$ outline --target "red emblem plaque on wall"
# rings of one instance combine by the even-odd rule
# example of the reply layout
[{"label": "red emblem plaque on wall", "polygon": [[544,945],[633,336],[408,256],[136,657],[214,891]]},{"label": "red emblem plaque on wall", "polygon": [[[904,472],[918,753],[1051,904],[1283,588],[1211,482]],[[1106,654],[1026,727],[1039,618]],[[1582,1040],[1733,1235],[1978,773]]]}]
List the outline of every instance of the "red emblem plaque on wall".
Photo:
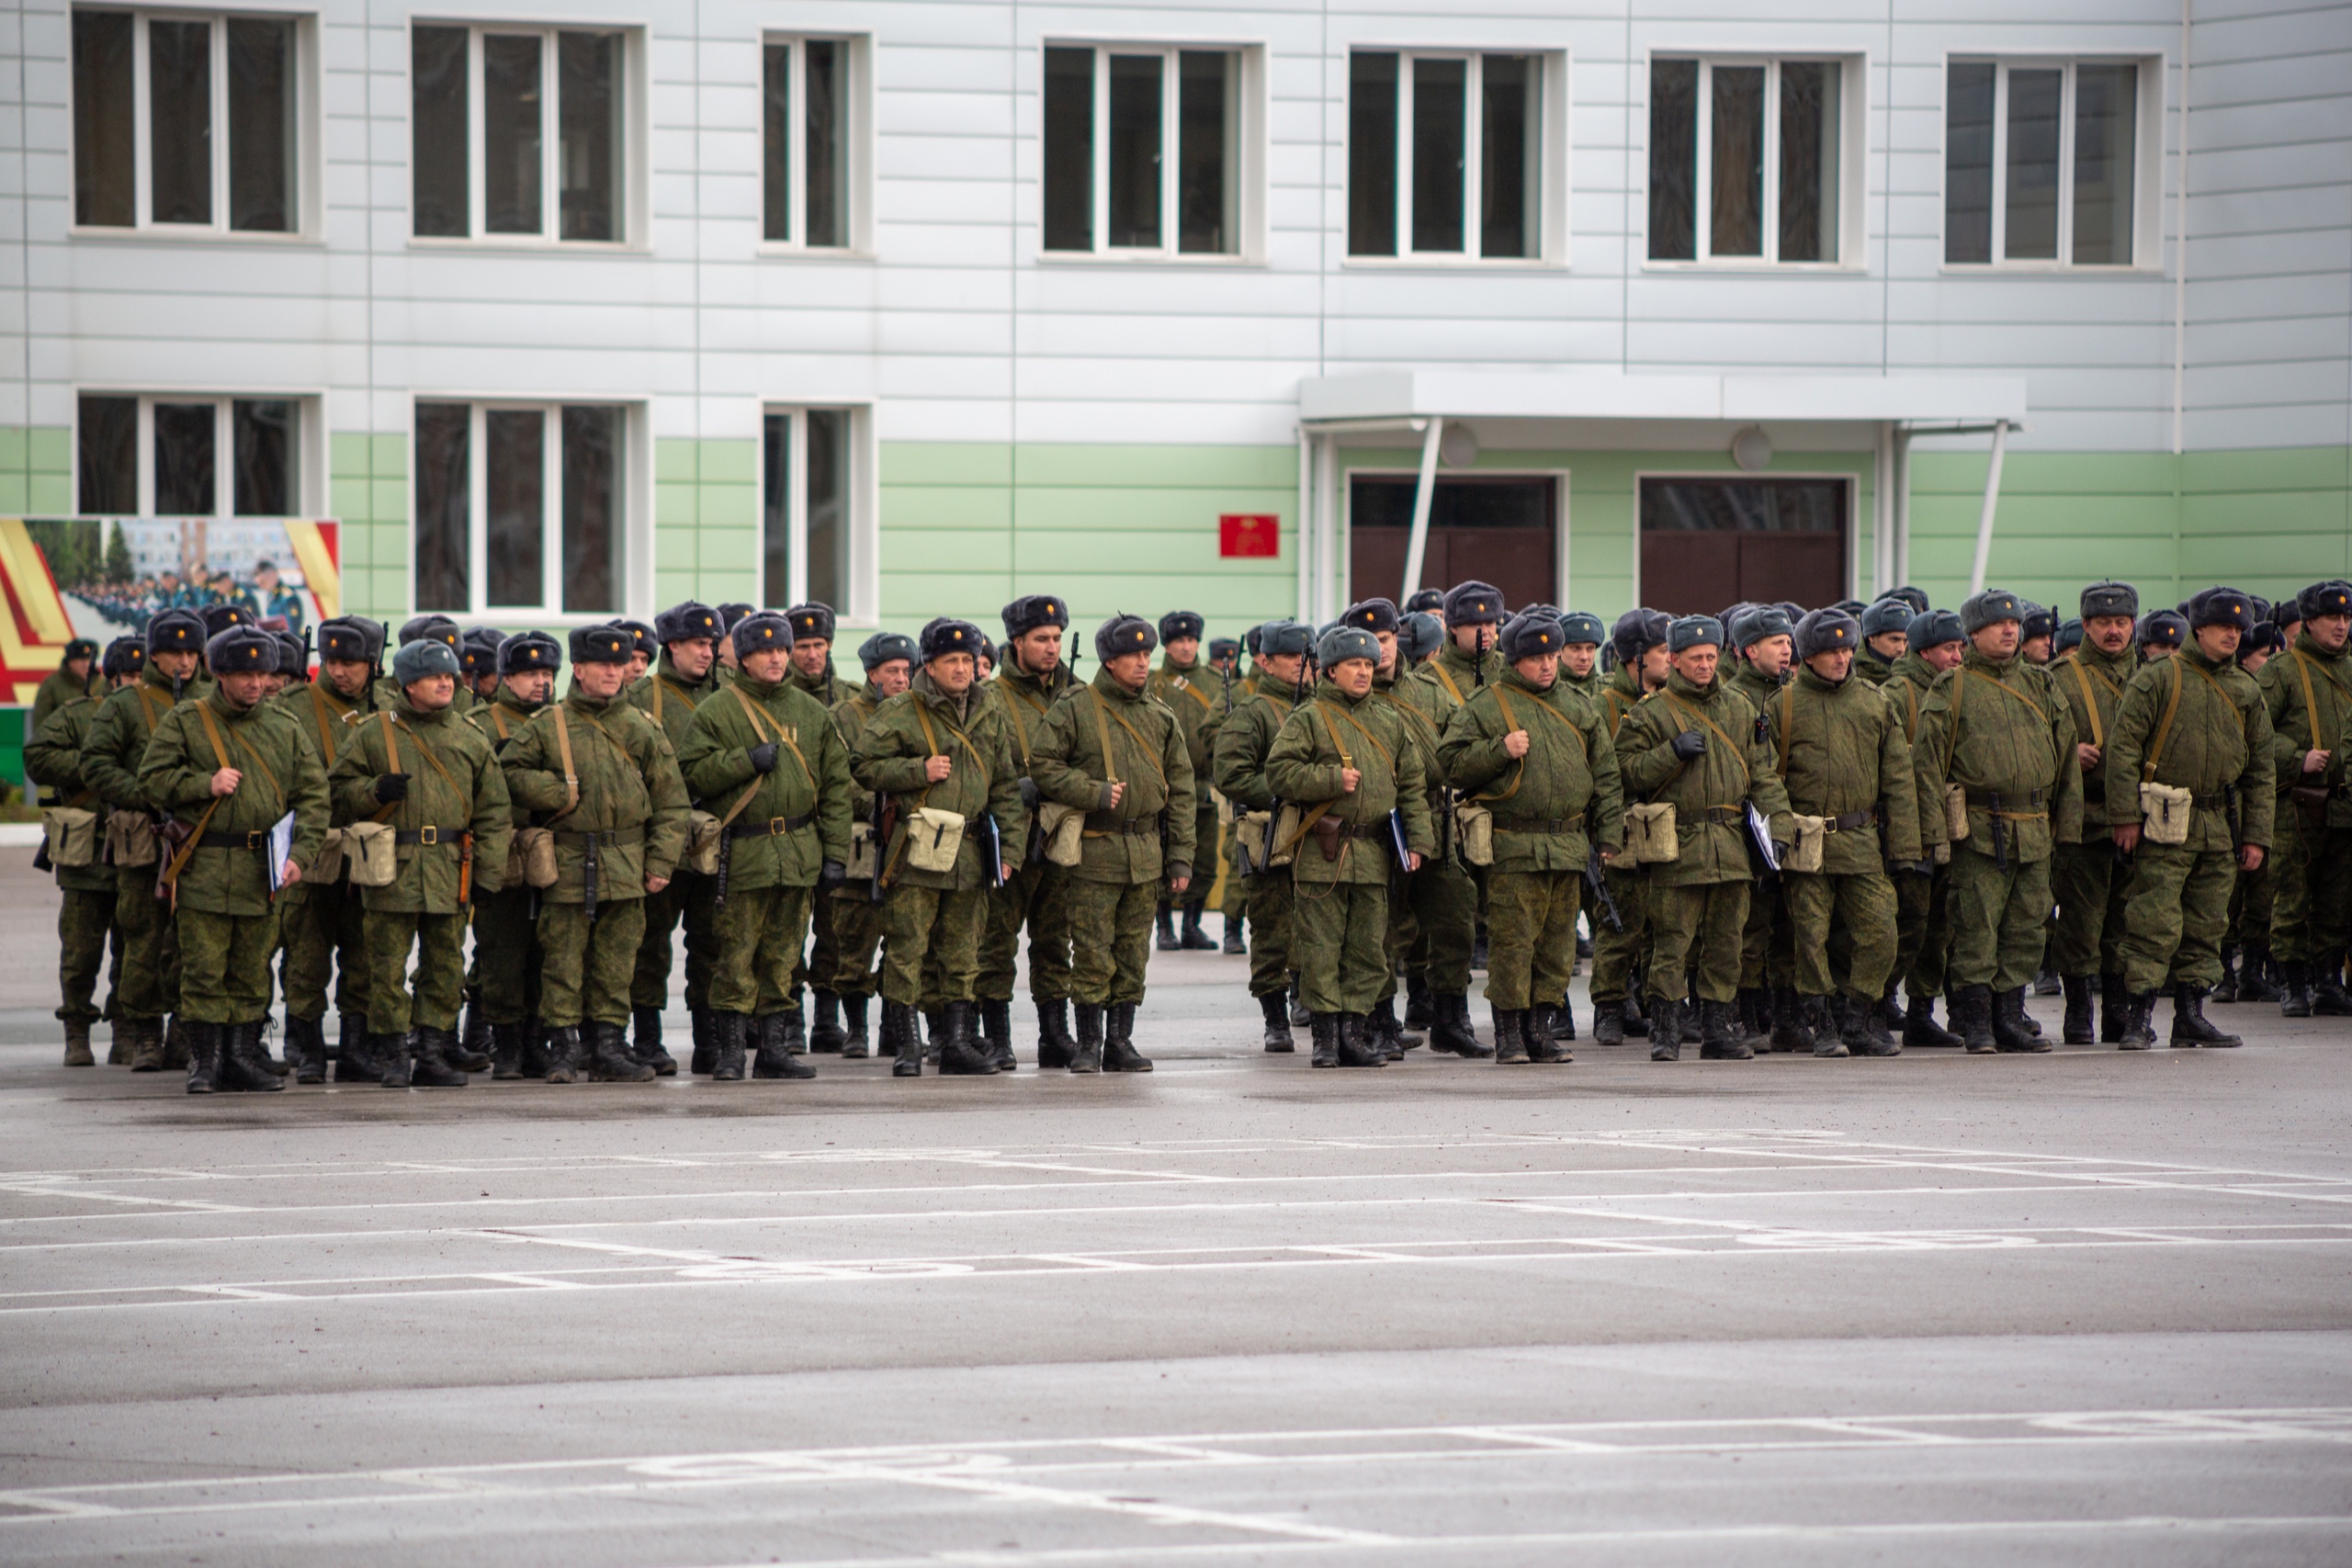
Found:
[{"label": "red emblem plaque on wall", "polygon": [[1220,557],[1225,558],[1274,558],[1279,556],[1280,529],[1278,514],[1226,513],[1220,515]]}]

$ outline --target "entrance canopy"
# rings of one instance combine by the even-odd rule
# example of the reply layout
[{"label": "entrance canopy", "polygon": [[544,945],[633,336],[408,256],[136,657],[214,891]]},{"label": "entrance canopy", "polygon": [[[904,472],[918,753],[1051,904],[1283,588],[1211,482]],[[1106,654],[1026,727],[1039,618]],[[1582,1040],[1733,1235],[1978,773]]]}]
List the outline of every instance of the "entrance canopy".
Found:
[{"label": "entrance canopy", "polygon": [[[1760,474],[1770,464],[1772,441],[1815,449],[1870,450],[1876,463],[1870,578],[1870,592],[1896,585],[1909,573],[1908,451],[1913,436],[1983,434],[1992,436],[1992,455],[1980,519],[1974,580],[1982,587],[2007,432],[2025,423],[2028,388],[2023,378],[1917,376],[1631,374],[1611,370],[1499,371],[1406,370],[1359,372],[1304,379],[1300,389],[1300,615],[1319,622],[1338,613],[1343,592],[1358,597],[1396,591],[1399,601],[1419,582],[1428,551],[1430,513],[1440,458],[1466,468],[1480,444],[1522,450],[1668,447],[1730,451],[1740,469]],[[1401,434],[1419,437],[1421,460],[1400,582],[1342,582],[1339,447],[1347,442],[1394,446]]]}]

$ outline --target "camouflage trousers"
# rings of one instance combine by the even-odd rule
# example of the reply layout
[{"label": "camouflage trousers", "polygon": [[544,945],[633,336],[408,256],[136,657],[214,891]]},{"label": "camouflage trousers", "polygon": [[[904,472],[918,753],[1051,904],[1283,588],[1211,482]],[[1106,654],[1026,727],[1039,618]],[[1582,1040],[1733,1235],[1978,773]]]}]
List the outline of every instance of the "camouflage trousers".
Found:
[{"label": "camouflage trousers", "polygon": [[1403,959],[1408,971],[1419,973],[1432,993],[1442,995],[1467,994],[1480,908],[1480,890],[1470,872],[1448,855],[1428,858],[1419,871],[1403,874],[1394,885],[1398,894],[1391,899],[1388,952],[1391,974],[1384,997],[1394,993],[1394,960]]},{"label": "camouflage trousers", "polygon": [[1943,994],[1950,947],[1948,908],[1949,866],[1936,866],[1929,876],[1904,874],[1894,878],[1897,904],[1897,943],[1891,980],[1903,986],[1909,998],[1930,998]]},{"label": "camouflage trousers", "polygon": [[1649,891],[1647,878],[1639,873],[1603,867],[1603,877],[1623,925],[1623,931],[1610,929],[1604,919],[1597,920],[1594,935],[1594,957],[1590,990],[1594,1004],[1623,1000],[1629,993],[1634,969],[1648,946],[1647,896]]},{"label": "camouflage trousers", "polygon": [[2204,851],[2154,843],[2143,836],[2133,854],[2127,895],[2127,919],[2122,951],[2127,987],[2135,996],[2154,992],[2176,982],[2208,990],[2221,978],[2220,948],[2238,870],[2233,851]]},{"label": "camouflage trousers", "polygon": [[1845,995],[1874,1003],[1883,996],[1896,953],[1897,904],[1895,889],[1885,872],[1873,871],[1849,874],[1787,874],[1782,879],[1797,991],[1806,996],[1829,996],[1838,989],[1832,972],[1830,947],[1833,932],[1847,937]]},{"label": "camouflage trousers", "polygon": [[2045,944],[2044,920],[2051,907],[2051,860],[2011,861],[2004,871],[1992,855],[1956,846],[1948,870],[1947,913],[1951,933],[1946,987],[1953,993],[1971,986],[1988,986],[1997,993],[2030,984],[2039,971]]},{"label": "camouflage trousers", "polygon": [[720,945],[717,929],[716,878],[679,871],[662,892],[645,897],[645,936],[639,950],[631,983],[632,1004],[636,1007],[666,1008],[673,960],[673,938],[683,923],[685,961],[685,998],[689,1009],[707,1007],[713,969]]},{"label": "camouflage trousers", "polygon": [[1286,867],[1270,872],[1234,877],[1244,888],[1250,967],[1250,990],[1253,997],[1274,995],[1287,990],[1295,967],[1293,949],[1294,884]]},{"label": "camouflage trousers", "polygon": [[151,866],[119,869],[115,919],[123,948],[120,992],[113,999],[118,1021],[153,1021],[177,1010],[181,980],[180,952],[169,901],[154,897],[155,868]]},{"label": "camouflage trousers", "polygon": [[1740,987],[1745,989],[1800,984],[1792,947],[1792,930],[1787,896],[1788,878],[1758,884],[1751,895],[1747,918],[1743,925]]},{"label": "camouflage trousers", "polygon": [[2086,829],[2087,843],[2053,845],[2050,886],[2058,908],[2053,941],[2057,971],[2064,977],[2086,977],[2122,972],[2120,948],[2126,929],[2125,905],[2129,877],[2127,868],[2119,864],[2114,845],[2104,829]]},{"label": "camouflage trousers", "polygon": [[752,889],[731,889],[719,910],[718,955],[711,977],[708,1006],[718,1011],[762,1017],[785,1010],[797,994],[790,989],[793,974],[806,945],[815,889],[809,886],[772,886]]},{"label": "camouflage trousers", "polygon": [[989,1001],[1010,1001],[1013,995],[1020,935],[1025,925],[1028,931],[1029,989],[1033,998],[1044,1001],[1069,1000],[1074,996],[1072,968],[1073,929],[1069,903],[1070,878],[1067,871],[1041,859],[1023,864],[1012,880],[989,893],[987,924],[979,946],[977,998]]},{"label": "camouflage trousers", "polygon": [[582,903],[543,903],[537,924],[540,985],[539,1016],[549,1028],[573,1028],[587,1021],[625,1025],[630,1021],[630,983],[644,929],[644,899],[600,899],[594,919],[587,918]]},{"label": "camouflage trousers", "polygon": [[369,962],[364,948],[362,892],[339,882],[308,886],[299,898],[281,902],[281,926],[285,950],[281,976],[288,1018],[316,1021],[325,1016],[330,983],[334,982],[338,1010],[365,1014]]},{"label": "camouflage trousers", "polygon": [[2231,900],[2229,924],[2222,940],[2226,946],[2241,946],[2253,954],[2267,953],[2275,910],[2275,880],[2271,874],[2270,862],[2267,857],[2261,869],[2251,873],[2241,872]]},{"label": "camouflage trousers", "polygon": [[1555,1006],[1566,990],[1576,960],[1576,927],[1582,886],[1581,871],[1509,872],[1490,871],[1487,876],[1488,967],[1485,996],[1492,1007],[1508,1010],[1526,1010],[1534,999]]},{"label": "camouflage trousers", "polygon": [[267,1016],[272,998],[271,964],[279,939],[279,919],[277,910],[259,916],[232,916],[183,908],[175,919],[180,959],[179,994],[175,1010],[184,1021],[220,1024],[259,1022]]},{"label": "camouflage trousers", "polygon": [[2301,826],[2292,800],[2281,797],[2269,863],[2273,870],[2274,910],[2270,947],[2280,961],[2308,961],[2352,943],[2352,829],[2334,828],[2312,829]]},{"label": "camouflage trousers", "polygon": [[857,891],[823,896],[817,900],[816,934],[811,961],[812,982],[819,987],[839,995],[865,998],[873,996],[877,987],[876,960],[883,937],[883,908],[871,902],[863,882],[851,885]]},{"label": "camouflage trousers", "polygon": [[96,989],[115,917],[118,897],[112,890],[99,891],[62,888],[58,920],[61,1003],[54,1016],[68,1022],[91,1022],[102,1016],[95,1004]]},{"label": "camouflage trousers", "polygon": [[[463,998],[464,947],[468,913],[437,914],[415,911],[366,910],[361,918],[367,960],[367,1020],[370,1032],[382,1035],[404,1034],[412,1029],[454,1030]],[[413,979],[409,973],[412,951],[415,958]]]},{"label": "camouflage trousers", "polygon": [[1690,974],[1695,971],[1697,997],[1703,1001],[1735,1001],[1739,985],[1743,938],[1751,884],[1740,881],[1691,885],[1652,885],[1647,890],[1647,911],[1652,944],[1646,992],[1653,1000],[1683,999]]},{"label": "camouflage trousers", "polygon": [[1292,946],[1300,975],[1301,996],[1310,1012],[1367,1014],[1395,983],[1387,959],[1388,889],[1385,883],[1314,884],[1295,889],[1292,917]]},{"label": "camouflage trousers", "polygon": [[1241,870],[1238,838],[1228,824],[1224,828],[1220,852],[1225,868],[1219,910],[1228,925],[1246,917],[1249,895]]},{"label": "camouflage trousers", "polygon": [[519,1023],[538,1012],[541,976],[537,927],[530,912],[531,889],[516,886],[474,897],[473,954],[467,992],[478,1000],[488,1021],[496,1024]]},{"label": "camouflage trousers", "polygon": [[1122,883],[1085,881],[1069,877],[1065,893],[1072,936],[1071,1000],[1086,1004],[1114,1005],[1140,1002],[1144,997],[1146,968],[1152,946],[1154,917],[1164,882]]},{"label": "camouflage trousers", "polygon": [[[881,910],[884,942],[880,991],[885,1000],[907,1006],[975,1000],[979,943],[986,922],[989,888],[946,890],[901,885],[889,889]],[[926,961],[930,961],[931,996],[926,996]]]}]

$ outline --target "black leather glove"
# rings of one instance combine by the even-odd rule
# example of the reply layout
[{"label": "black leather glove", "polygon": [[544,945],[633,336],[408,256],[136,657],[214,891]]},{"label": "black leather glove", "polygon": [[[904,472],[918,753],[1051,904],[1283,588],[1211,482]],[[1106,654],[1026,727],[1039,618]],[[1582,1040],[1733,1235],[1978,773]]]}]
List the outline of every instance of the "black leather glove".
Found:
[{"label": "black leather glove", "polygon": [[748,749],[748,756],[756,772],[763,773],[773,771],[777,764],[779,750],[775,742],[765,742]]},{"label": "black leather glove", "polygon": [[1024,776],[1019,782],[1019,792],[1024,807],[1033,812],[1039,807],[1041,796],[1034,778]]},{"label": "black leather glove", "polygon": [[1678,734],[1669,743],[1672,752],[1679,759],[1686,761],[1696,760],[1706,751],[1706,737],[1699,730],[1689,730]]},{"label": "black leather glove", "polygon": [[818,885],[820,889],[830,890],[842,885],[846,880],[846,867],[842,862],[827,859],[821,862],[818,878]]},{"label": "black leather glove", "polygon": [[409,779],[405,774],[391,773],[379,776],[375,782],[373,794],[379,804],[390,804],[405,800],[408,792]]}]

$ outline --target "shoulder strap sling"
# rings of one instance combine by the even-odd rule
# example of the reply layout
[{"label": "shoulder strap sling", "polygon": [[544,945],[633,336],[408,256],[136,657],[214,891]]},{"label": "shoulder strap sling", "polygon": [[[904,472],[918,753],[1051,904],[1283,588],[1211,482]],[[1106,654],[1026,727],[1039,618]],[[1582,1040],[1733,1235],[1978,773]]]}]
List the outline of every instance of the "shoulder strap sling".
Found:
[{"label": "shoulder strap sling", "polygon": [[1785,777],[1792,743],[1795,683],[1792,680],[1783,688],[1778,751],[1778,769]]},{"label": "shoulder strap sling", "polygon": [[2180,703],[2183,687],[2183,678],[2180,673],[2180,655],[2175,654],[2171,659],[2173,680],[2171,695],[2143,765],[2143,782],[2153,782],[2163,748],[2173,724]]},{"label": "shoulder strap sling", "polygon": [[1427,667],[1432,671],[1452,695],[1457,705],[1466,701],[1455,681],[1444,668],[1441,660],[1431,660]]},{"label": "shoulder strap sling", "polygon": [[811,768],[791,732],[763,712],[748,698],[738,685],[729,685],[729,690],[741,705],[752,723],[754,734],[764,738],[767,729],[772,728],[775,731],[775,739],[790,750],[808,781],[813,792],[821,794]]},{"label": "shoulder strap sling", "polygon": [[[177,881],[198,847],[214,816],[226,796],[216,796],[207,807],[194,829],[174,852],[160,876],[161,886],[170,889],[175,908]],[[198,707],[209,740],[221,769],[232,767],[225,745],[211,717],[198,704]],[[147,695],[142,687],[141,694],[143,703]]]},{"label": "shoulder strap sling", "polygon": [[[1516,764],[1509,788],[1498,794],[1480,794],[1471,797],[1474,803],[1496,803],[1514,797],[1524,780],[1526,769],[1524,757],[1513,760]],[[1507,732],[1519,728],[1504,691],[1498,683],[1494,689]]]},{"label": "shoulder strap sling", "polygon": [[1689,713],[1724,742],[1729,750],[1729,754],[1742,766],[1744,784],[1752,777],[1740,747],[1721,728],[1717,726],[1702,711],[1691,707],[1672,693],[1661,690],[1661,695],[1665,696],[1669,704]]},{"label": "shoulder strap sling", "polygon": [[1197,685],[1185,677],[1172,675],[1170,683],[1189,694],[1201,703],[1204,709],[1213,712],[1216,705],[1200,691]]},{"label": "shoulder strap sling", "polygon": [[2312,734],[2312,749],[2324,750],[2317,745],[2321,738],[2320,720],[2316,706],[2309,660],[2301,649],[2290,649],[2301,686],[2305,704],[2307,727]]},{"label": "shoulder strap sling", "polygon": [[[1980,671],[1962,668],[1963,676],[1972,677],[2010,696],[2031,710],[2044,724],[2048,724],[2048,716],[2036,703],[2016,689]],[[1957,712],[1957,694],[1953,705]]]},{"label": "shoulder strap sling", "polygon": [[1159,777],[1164,795],[1170,793],[1166,772],[1150,745],[1124,716],[1111,711],[1098,691],[1090,684],[1086,690],[1095,707],[1099,741],[1102,750],[1109,782],[1118,783],[1105,718],[1117,722],[1136,742],[1139,751]]},{"label": "shoulder strap sling", "polygon": [[2082,661],[2079,658],[2069,660],[2073,672],[2084,697],[2094,747],[2103,747],[2103,735],[2098,703],[2090,686],[2088,674]]},{"label": "shoulder strap sling", "polygon": [[336,750],[331,721],[336,716],[318,683],[312,683],[308,690],[315,718],[319,729],[323,759],[331,766],[335,760]]},{"label": "shoulder strap sling", "polygon": [[503,705],[493,702],[488,705],[488,713],[492,722],[497,732],[498,739],[503,741],[510,738],[509,723],[503,710]]},{"label": "shoulder strap sling", "polygon": [[[134,688],[143,709],[149,732],[151,736],[160,718],[155,704],[159,701],[142,682]],[[164,711],[168,711],[170,705],[166,704]]]},{"label": "shoulder strap sling", "polygon": [[577,809],[582,798],[564,705],[558,702],[553,710],[567,794],[567,803],[563,809],[549,818],[550,822],[558,820]]}]

